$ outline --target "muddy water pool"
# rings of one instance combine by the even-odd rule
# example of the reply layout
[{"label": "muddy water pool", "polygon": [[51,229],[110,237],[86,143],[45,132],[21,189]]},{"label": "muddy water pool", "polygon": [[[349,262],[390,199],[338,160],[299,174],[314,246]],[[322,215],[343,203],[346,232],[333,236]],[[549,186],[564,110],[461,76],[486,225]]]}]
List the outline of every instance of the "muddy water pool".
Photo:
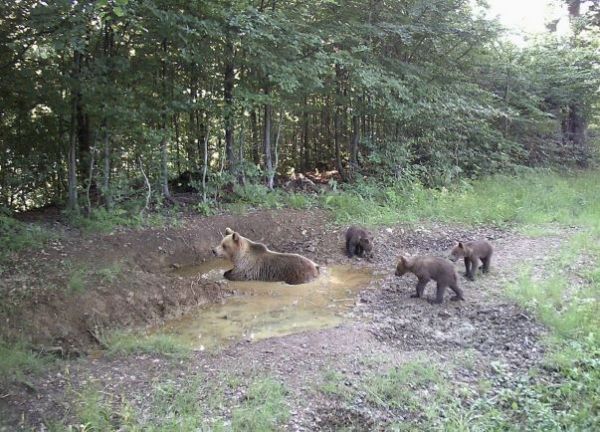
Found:
[{"label": "muddy water pool", "polygon": [[175,272],[180,276],[201,278],[221,283],[224,289],[232,290],[237,294],[227,298],[224,303],[203,307],[165,324],[158,332],[180,336],[195,349],[207,349],[220,347],[239,340],[251,341],[334,326],[343,322],[345,313],[354,306],[359,290],[367,288],[373,279],[373,269],[348,265],[339,265],[321,269],[321,275],[315,280],[306,284],[292,285],[276,282],[246,281],[247,282],[227,281],[223,276],[224,271],[232,266],[226,260],[213,260],[199,265],[179,269]]}]

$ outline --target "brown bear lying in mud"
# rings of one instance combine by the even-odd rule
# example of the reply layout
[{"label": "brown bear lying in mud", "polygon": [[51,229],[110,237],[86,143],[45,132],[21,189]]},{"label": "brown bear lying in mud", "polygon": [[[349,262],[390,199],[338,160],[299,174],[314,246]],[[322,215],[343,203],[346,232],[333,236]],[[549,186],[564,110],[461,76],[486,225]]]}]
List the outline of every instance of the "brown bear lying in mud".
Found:
[{"label": "brown bear lying in mud", "polygon": [[373,255],[372,250],[372,242],[370,234],[365,230],[356,226],[352,226],[347,229],[345,236],[346,240],[346,249],[349,259],[356,255],[362,258],[372,258]]},{"label": "brown bear lying in mud", "polygon": [[[475,273],[480,268],[486,274],[489,270],[493,249],[492,245],[486,240],[477,240],[479,241],[461,242],[460,241],[452,248],[450,255],[450,259],[455,262],[460,258],[464,258],[464,260],[466,271],[465,276],[473,282]],[[479,264],[480,260],[484,264],[480,267]]]},{"label": "brown bear lying in mud", "polygon": [[227,271],[223,274],[228,280],[239,281],[255,280],[268,281],[282,281],[289,284],[302,284],[310,281],[319,275],[319,267],[312,261],[298,254],[280,253],[269,250],[264,244],[254,242],[226,227],[226,234],[220,245],[212,249],[213,253],[217,256],[227,258],[233,263],[233,269]]},{"label": "brown bear lying in mud", "polygon": [[438,304],[442,303],[444,294],[447,287],[449,287],[457,294],[450,299],[455,301],[464,299],[462,292],[458,285],[458,278],[453,264],[447,260],[443,258],[428,256],[420,256],[406,259],[403,255],[398,263],[395,274],[397,276],[402,276],[408,272],[416,275],[418,282],[416,288],[416,294],[410,296],[422,299],[425,287],[429,281],[433,279],[437,282],[437,288],[436,299],[432,302]]}]

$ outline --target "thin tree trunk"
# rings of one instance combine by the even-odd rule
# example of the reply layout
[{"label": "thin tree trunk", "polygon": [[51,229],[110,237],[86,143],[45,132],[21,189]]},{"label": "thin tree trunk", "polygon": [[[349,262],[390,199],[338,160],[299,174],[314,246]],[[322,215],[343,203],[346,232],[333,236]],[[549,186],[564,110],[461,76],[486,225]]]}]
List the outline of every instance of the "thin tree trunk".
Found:
[{"label": "thin tree trunk", "polygon": [[77,187],[77,145],[75,129],[76,127],[76,116],[75,97],[73,97],[73,103],[72,107],[70,131],[69,138],[68,161],[68,200],[67,207],[70,212],[77,213],[79,212]]},{"label": "thin tree trunk", "polygon": [[303,157],[304,171],[308,171],[310,168],[310,157],[309,134],[309,120],[307,99],[306,96],[304,100],[303,123]]},{"label": "thin tree trunk", "polygon": [[204,142],[204,160],[203,167],[202,184],[203,202],[205,203],[207,202],[206,183],[207,174],[208,166],[208,145],[210,129],[210,125],[208,125],[207,128],[205,137]]},{"label": "thin tree trunk", "polygon": [[111,209],[113,204],[110,184],[111,164],[111,156],[110,135],[108,127],[105,124],[104,129],[104,162],[103,183],[102,192],[107,210]]},{"label": "thin tree trunk", "polygon": [[239,139],[239,143],[238,166],[238,180],[241,185],[246,185],[245,171],[244,167],[245,163],[244,156],[244,125],[243,120],[240,127]]},{"label": "thin tree trunk", "polygon": [[97,131],[94,137],[92,146],[90,150],[90,162],[86,187],[86,195],[87,211],[87,215],[91,215],[92,211],[92,208],[90,196],[90,192],[93,179],[94,167],[95,163],[96,143],[96,139]]},{"label": "thin tree trunk", "polygon": [[252,132],[252,147],[253,161],[255,165],[260,165],[260,143],[258,123],[256,110],[252,109],[250,113],[250,117]]},{"label": "thin tree trunk", "polygon": [[350,154],[350,162],[353,167],[358,167],[358,150],[360,134],[359,117],[353,112],[352,119],[352,124],[353,132],[349,150]]},{"label": "thin tree trunk", "polygon": [[[267,185],[269,189],[273,189],[273,166],[271,144],[271,114],[272,109],[269,103],[264,105],[264,128],[263,139],[264,147],[265,163],[267,175]],[[268,96],[269,92],[268,88],[265,88],[265,95]]]},{"label": "thin tree trunk", "polygon": [[166,62],[167,48],[167,39],[163,37],[162,46],[163,50],[162,69],[162,81],[163,91],[162,91],[164,100],[163,103],[163,111],[161,115],[162,119],[162,137],[160,146],[161,152],[161,180],[162,194],[167,200],[171,200],[171,194],[169,189],[168,150],[167,127],[166,99],[167,97],[166,85],[167,77],[167,66]]},{"label": "thin tree trunk", "polygon": [[228,170],[235,173],[234,135],[234,120],[233,93],[235,77],[235,71],[233,62],[234,52],[234,48],[231,41],[227,41],[225,48],[225,60],[224,83],[224,95],[225,107],[224,112],[225,134],[226,160],[227,158]]},{"label": "thin tree trunk", "polygon": [[274,177],[278,168],[279,162],[279,142],[284,113],[282,108],[279,114],[279,119],[275,138],[274,147],[274,162],[272,171],[270,175],[269,182],[269,189],[273,189],[274,185]]},{"label": "thin tree trunk", "polygon": [[175,136],[176,156],[176,160],[177,174],[178,178],[181,176],[180,147],[179,121],[178,115],[174,115],[173,119],[174,123]]},{"label": "thin tree trunk", "polygon": [[140,215],[142,215],[149,207],[151,197],[152,193],[151,184],[143,168],[143,163],[141,158],[139,158],[139,166],[147,188],[147,192],[146,196],[145,205],[140,211]]}]

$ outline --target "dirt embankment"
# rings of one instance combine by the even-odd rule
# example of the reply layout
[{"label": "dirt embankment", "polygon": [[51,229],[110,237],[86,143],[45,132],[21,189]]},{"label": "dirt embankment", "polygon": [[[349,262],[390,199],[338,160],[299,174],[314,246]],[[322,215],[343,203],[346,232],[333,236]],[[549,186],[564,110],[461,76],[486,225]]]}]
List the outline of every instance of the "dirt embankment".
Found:
[{"label": "dirt embankment", "polygon": [[142,230],[119,229],[107,235],[82,235],[71,232],[50,243],[41,250],[21,253],[11,264],[0,280],[0,292],[4,318],[0,336],[10,339],[25,339],[42,348],[51,348],[70,355],[81,353],[98,342],[98,338],[105,329],[153,324],[161,320],[179,315],[190,308],[209,302],[217,302],[227,295],[217,284],[171,275],[174,268],[199,263],[211,257],[211,248],[218,243],[226,227],[231,227],[258,241],[264,241],[278,251],[300,251],[318,261],[332,253],[317,248],[326,220],[325,212],[284,210],[276,212],[265,211],[249,213],[242,216],[184,217],[180,227]]}]

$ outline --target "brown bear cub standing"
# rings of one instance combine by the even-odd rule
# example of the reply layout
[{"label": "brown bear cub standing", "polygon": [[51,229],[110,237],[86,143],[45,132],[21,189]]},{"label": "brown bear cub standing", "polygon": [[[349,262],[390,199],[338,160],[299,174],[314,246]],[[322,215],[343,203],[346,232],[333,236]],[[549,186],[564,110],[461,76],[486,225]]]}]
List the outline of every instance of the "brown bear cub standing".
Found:
[{"label": "brown bear cub standing", "polygon": [[[469,280],[473,281],[475,273],[480,267],[485,274],[489,271],[493,249],[492,245],[487,240],[477,240],[479,241],[462,242],[458,242],[453,248],[450,254],[450,258],[453,262],[460,258],[464,258],[464,261],[466,270],[465,275]],[[483,265],[479,266],[480,260]]]},{"label": "brown bear cub standing", "polygon": [[233,263],[233,268],[223,274],[228,280],[237,281],[257,280],[264,281],[282,281],[289,284],[300,284],[308,282],[319,275],[319,267],[312,261],[298,254],[280,253],[269,250],[265,245],[251,241],[230,229],[226,227],[226,234],[220,245],[212,249],[213,253],[217,256],[227,258]]},{"label": "brown bear cub standing", "polygon": [[372,258],[372,241],[368,232],[360,227],[352,226],[347,229],[345,236],[346,240],[346,250],[349,258],[351,258],[355,255],[361,257]]},{"label": "brown bear cub standing", "polygon": [[458,280],[455,269],[452,263],[443,258],[428,256],[420,256],[412,258],[406,258],[402,256],[397,266],[395,276],[402,276],[406,273],[414,273],[418,280],[416,288],[416,294],[410,296],[422,299],[425,287],[430,280],[437,281],[437,286],[436,299],[432,302],[438,304],[442,303],[446,288],[449,287],[457,294],[450,299],[454,301],[464,300],[462,292],[458,285]]}]

